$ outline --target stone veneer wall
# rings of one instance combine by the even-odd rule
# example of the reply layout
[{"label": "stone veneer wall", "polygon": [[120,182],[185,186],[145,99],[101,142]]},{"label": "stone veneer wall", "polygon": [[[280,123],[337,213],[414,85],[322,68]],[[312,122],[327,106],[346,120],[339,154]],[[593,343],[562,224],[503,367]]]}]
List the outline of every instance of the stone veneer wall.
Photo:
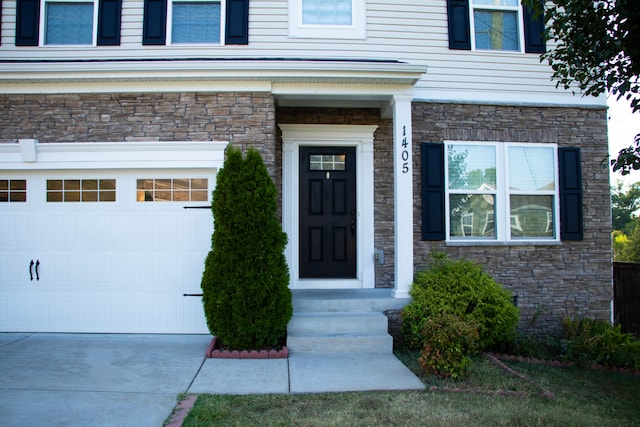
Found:
[{"label": "stone veneer wall", "polygon": [[[607,154],[606,114],[604,109],[522,107],[458,104],[413,103],[414,206],[415,271],[425,268],[431,251],[444,251],[452,258],[467,258],[478,262],[500,283],[517,295],[522,319],[521,328],[534,333],[559,333],[561,320],[568,316],[610,319],[612,288],[608,170],[600,165]],[[15,141],[22,138],[34,138],[42,142],[77,142],[215,140],[229,141],[243,147],[254,146],[260,151],[277,185],[281,189],[281,145],[275,123],[352,124],[378,124],[374,144],[375,192],[375,246],[384,250],[385,264],[376,266],[376,287],[393,287],[394,252],[393,225],[393,145],[391,120],[381,119],[378,109],[277,108],[272,95],[263,93],[145,93],[128,94],[0,95],[0,104],[4,106],[0,119],[0,141]],[[585,240],[551,245],[527,245],[459,246],[421,241],[421,142],[440,142],[446,140],[556,143],[560,146],[582,146]]]},{"label": "stone veneer wall", "polygon": [[249,146],[254,146],[259,150],[271,175],[275,177],[279,173],[276,169],[275,124],[275,104],[273,96],[267,93],[189,93],[149,93],[0,95],[0,103],[3,107],[0,117],[0,141],[14,141],[18,139],[33,138],[43,143],[54,142],[186,141],[228,141],[245,149]]},{"label": "stone veneer wall", "polygon": [[[552,334],[561,332],[561,319],[568,317],[582,318],[586,316],[609,320],[611,315],[612,283],[612,256],[610,239],[611,223],[608,168],[600,163],[607,157],[608,147],[605,109],[520,107],[480,105],[415,103],[413,107],[413,149],[415,174],[414,189],[416,200],[414,211],[414,258],[416,272],[426,267],[431,251],[445,251],[451,259],[465,258],[478,262],[499,282],[516,295],[521,312],[521,329],[536,334]],[[489,245],[458,246],[442,242],[421,241],[421,165],[420,142],[441,142],[445,140],[556,143],[560,146],[581,146],[582,163],[584,241],[564,241],[559,244]]]}]

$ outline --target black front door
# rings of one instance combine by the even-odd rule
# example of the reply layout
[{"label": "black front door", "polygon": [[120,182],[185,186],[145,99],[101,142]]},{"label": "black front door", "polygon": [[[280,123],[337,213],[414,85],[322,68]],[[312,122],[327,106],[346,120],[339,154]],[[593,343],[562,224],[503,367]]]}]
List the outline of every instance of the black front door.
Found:
[{"label": "black front door", "polygon": [[300,193],[299,252],[300,278],[356,278],[356,273],[356,166],[355,147],[300,147]]}]

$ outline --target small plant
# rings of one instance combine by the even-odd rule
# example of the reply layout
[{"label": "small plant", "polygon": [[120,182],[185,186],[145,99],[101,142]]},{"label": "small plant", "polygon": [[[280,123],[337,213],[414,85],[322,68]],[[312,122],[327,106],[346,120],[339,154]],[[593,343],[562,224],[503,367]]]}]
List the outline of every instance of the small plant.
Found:
[{"label": "small plant", "polygon": [[606,366],[636,369],[640,369],[640,341],[636,340],[632,334],[622,332],[620,325],[614,325],[602,320],[585,318],[581,320],[564,319],[563,324],[567,341],[566,346],[566,358],[580,365],[595,364],[601,364]]},{"label": "small plant", "polygon": [[202,282],[204,310],[210,332],[228,346],[235,349],[257,349],[276,345],[284,335],[293,310],[291,292],[289,288],[289,273],[284,253],[287,238],[277,217],[277,190],[258,152],[250,147],[244,160],[240,150],[230,147],[223,167],[218,173],[216,187],[213,194],[212,210],[214,219],[214,230],[212,238],[212,248],[206,259]]},{"label": "small plant", "polygon": [[417,351],[424,347],[424,326],[429,318],[447,314],[458,316],[463,320],[477,324],[479,333],[478,350],[485,350],[502,343],[511,341],[519,321],[519,310],[513,305],[511,295],[497,283],[475,263],[463,260],[453,261],[448,260],[445,254],[435,254],[428,270],[418,273],[410,292],[413,301],[405,307],[402,312],[403,332],[409,348]]},{"label": "small plant", "polygon": [[468,375],[468,371],[472,363],[471,357],[476,351],[479,337],[478,326],[474,323],[451,314],[442,314],[425,320],[423,332],[424,347],[418,361],[427,375],[433,374],[456,379],[462,379]]}]

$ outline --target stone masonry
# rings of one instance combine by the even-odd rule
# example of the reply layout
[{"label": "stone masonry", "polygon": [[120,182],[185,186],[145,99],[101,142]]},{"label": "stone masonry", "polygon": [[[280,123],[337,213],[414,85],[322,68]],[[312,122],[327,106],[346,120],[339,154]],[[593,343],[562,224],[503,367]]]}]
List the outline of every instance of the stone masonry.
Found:
[{"label": "stone masonry", "polygon": [[[430,252],[445,251],[451,259],[465,258],[478,262],[500,283],[517,296],[522,318],[521,328],[528,333],[560,333],[562,318],[589,316],[608,320],[611,314],[612,280],[608,170],[600,163],[607,157],[606,109],[596,109],[429,103],[413,103],[414,228],[414,262],[416,271],[427,268]],[[274,97],[267,93],[191,93],[0,95],[3,112],[0,116],[0,141],[16,141],[23,138],[34,138],[43,143],[59,142],[184,141],[223,140],[245,149],[252,145],[259,150],[277,186],[281,188],[281,143],[278,136],[277,123],[289,123],[378,125],[374,141],[375,206],[375,247],[384,251],[385,263],[376,267],[376,287],[393,287],[394,256],[393,207],[393,150],[392,121],[380,117],[379,109],[299,108],[276,108]],[[449,140],[555,143],[561,146],[581,146],[584,208],[584,240],[549,244],[487,245],[460,245],[421,241],[421,142],[440,142]]]}]

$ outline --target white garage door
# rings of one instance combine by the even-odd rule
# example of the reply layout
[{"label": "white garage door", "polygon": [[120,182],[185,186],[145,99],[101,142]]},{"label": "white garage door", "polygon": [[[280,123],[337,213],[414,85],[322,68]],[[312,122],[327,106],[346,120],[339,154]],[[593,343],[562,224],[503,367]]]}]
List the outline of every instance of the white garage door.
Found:
[{"label": "white garage door", "polygon": [[201,293],[200,282],[206,256],[210,248],[213,223],[210,208],[210,193],[214,185],[216,166],[180,168],[182,162],[178,159],[170,162],[175,167],[122,169],[117,168],[52,170],[48,169],[17,170],[0,172],[0,331],[164,333],[207,333],[201,298],[183,295]]}]

